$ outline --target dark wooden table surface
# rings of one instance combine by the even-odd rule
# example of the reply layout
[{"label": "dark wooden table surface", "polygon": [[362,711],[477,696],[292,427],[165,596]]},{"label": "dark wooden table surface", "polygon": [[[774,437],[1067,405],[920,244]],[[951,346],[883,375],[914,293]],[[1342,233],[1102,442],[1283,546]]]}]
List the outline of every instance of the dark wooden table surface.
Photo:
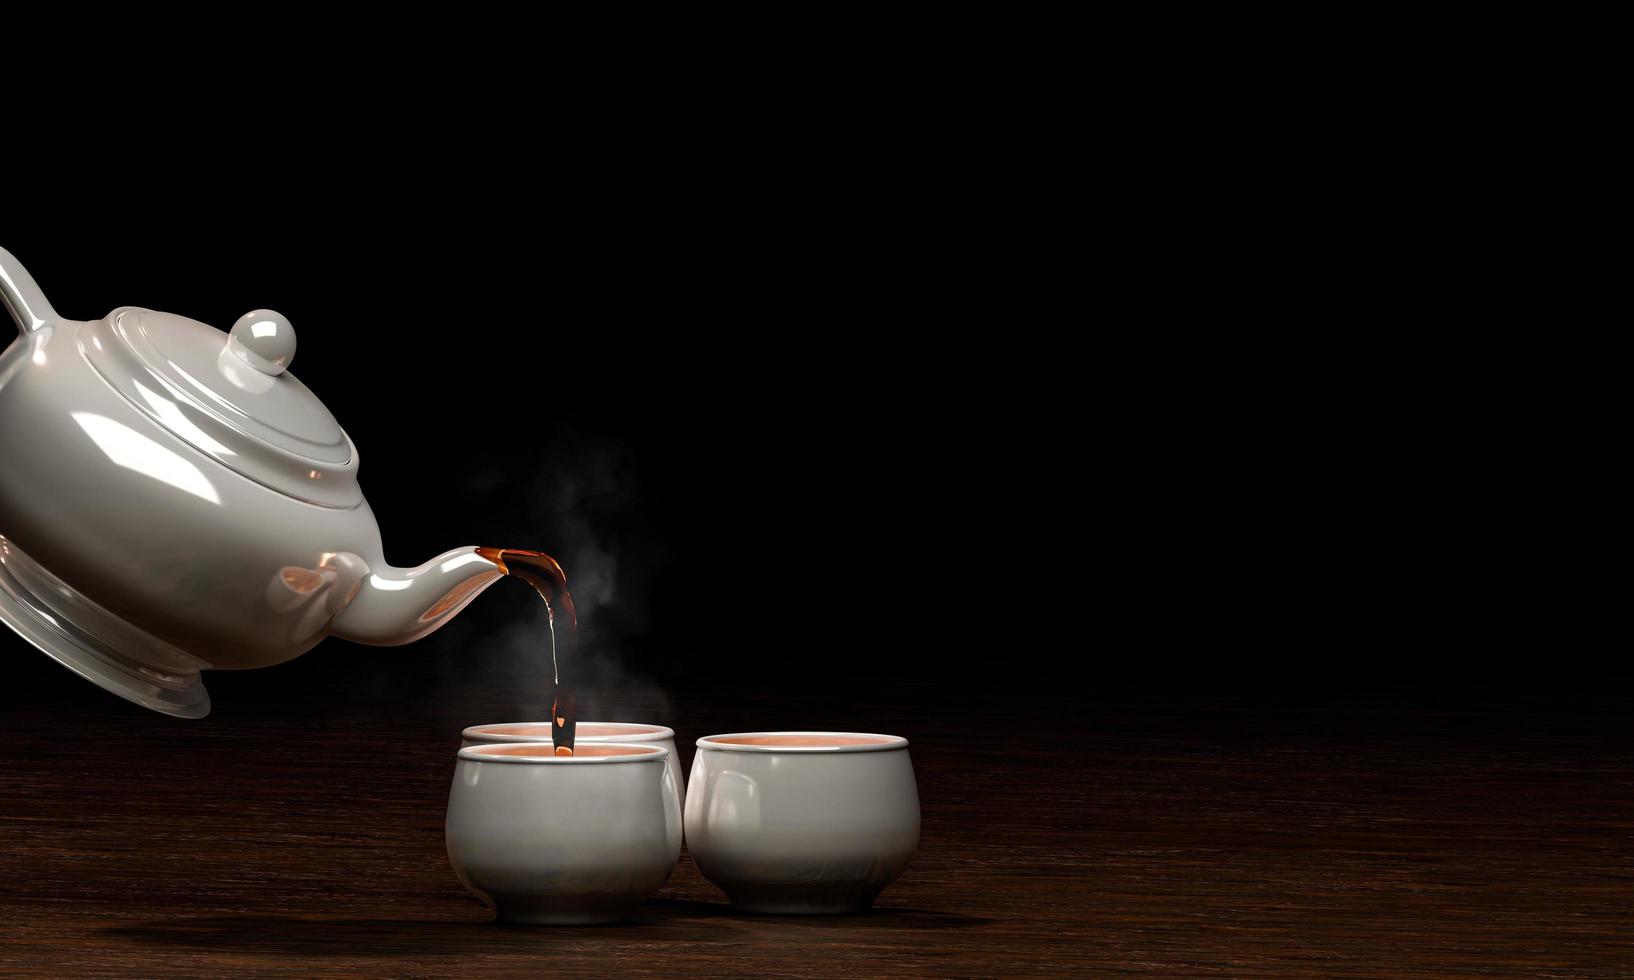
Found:
[{"label": "dark wooden table surface", "polygon": [[14,673],[0,732],[0,974],[169,976],[250,973],[317,975],[858,975],[1425,976],[1634,976],[1634,700],[1626,683],[1589,690],[1470,690],[1454,678],[1342,696],[1267,688],[1130,682],[1047,691],[981,707],[979,691],[954,685],[883,685],[863,691],[716,692],[636,707],[677,728],[686,747],[702,733],[758,727],[854,727],[909,736],[923,800],[923,848],[872,914],[824,919],[736,915],[686,860],[632,926],[558,929],[497,926],[454,878],[443,855],[442,818],[459,725],[509,718],[472,716],[470,691],[455,708],[407,677],[364,690],[306,690],[321,671],[298,666],[213,678],[216,714],[192,724],[139,713],[39,659]]}]

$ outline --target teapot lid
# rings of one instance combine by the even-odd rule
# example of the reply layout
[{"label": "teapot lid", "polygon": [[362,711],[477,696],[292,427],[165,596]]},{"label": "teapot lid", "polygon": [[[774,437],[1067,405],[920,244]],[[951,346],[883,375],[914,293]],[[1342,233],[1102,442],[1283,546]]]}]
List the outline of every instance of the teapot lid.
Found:
[{"label": "teapot lid", "polygon": [[78,346],[102,377],[136,407],[179,438],[242,475],[282,493],[322,506],[351,508],[363,500],[356,478],[358,462],[355,446],[320,400],[286,369],[295,352],[295,335],[287,319],[270,310],[255,310],[241,318],[228,334],[187,317],[125,306],[83,327]]}]

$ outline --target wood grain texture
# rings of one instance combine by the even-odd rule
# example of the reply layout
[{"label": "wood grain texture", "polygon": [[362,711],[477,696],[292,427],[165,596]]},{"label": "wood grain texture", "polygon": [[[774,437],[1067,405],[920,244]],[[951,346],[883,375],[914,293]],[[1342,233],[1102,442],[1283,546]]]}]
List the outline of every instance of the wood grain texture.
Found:
[{"label": "wood grain texture", "polygon": [[821,691],[701,693],[630,718],[674,725],[687,762],[696,736],[743,729],[844,727],[904,734],[911,740],[924,808],[923,848],[872,914],[822,919],[737,915],[687,860],[632,926],[556,929],[497,926],[451,875],[442,848],[443,811],[460,724],[509,720],[396,689],[297,696],[289,678],[213,677],[217,713],[198,724],[145,716],[50,668],[27,669],[4,710],[0,784],[0,974],[17,975],[562,976],[584,974],[643,976],[1496,976],[1614,977],[1634,975],[1634,704],[1625,692],[1380,693],[1310,700],[1304,694],[1127,684],[1022,697],[986,709],[999,734],[982,745],[970,741],[981,692],[953,685],[888,686],[839,701]]}]

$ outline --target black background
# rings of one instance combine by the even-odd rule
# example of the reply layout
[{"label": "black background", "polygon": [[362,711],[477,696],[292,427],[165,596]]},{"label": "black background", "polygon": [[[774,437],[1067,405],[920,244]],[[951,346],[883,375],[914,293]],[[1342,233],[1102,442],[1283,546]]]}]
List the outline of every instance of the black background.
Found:
[{"label": "black background", "polygon": [[[1077,244],[1018,188],[1012,215],[991,198],[960,202],[961,175],[912,170],[864,175],[827,160],[768,172],[678,167],[659,179],[638,165],[612,163],[563,198],[514,196],[521,164],[455,199],[382,196],[354,174],[356,198],[331,204],[127,202],[93,219],[8,220],[2,242],[30,269],[61,314],[83,320],[128,303],[188,315],[224,329],[251,307],[283,311],[301,338],[292,371],[324,401],[361,449],[361,483],[380,522],[389,561],[410,566],[458,544],[540,548],[563,561],[584,612],[585,650],[573,671],[586,713],[648,711],[725,686],[760,694],[832,687],[837,703],[876,684],[959,682],[1002,699],[1024,691],[1070,698],[1103,683],[1272,689],[1324,696],[1354,688],[1594,683],[1610,671],[1582,616],[1609,587],[1535,553],[1538,510],[1514,453],[1538,435],[1512,400],[1491,399],[1471,361],[1423,337],[1387,337],[1348,326],[1362,302],[1331,298],[1329,326],[1308,307],[1309,287],[1279,279],[1275,323],[1248,322],[1238,296],[1215,290],[1250,265],[1230,262],[1198,283],[1176,283]],[[521,585],[502,582],[440,633],[404,650],[369,650],[334,641],[259,681],[259,691],[369,692],[388,701],[430,691],[448,716],[479,686],[486,704],[531,716],[544,688],[542,610]],[[800,727],[770,708],[765,727]],[[8,633],[8,657],[27,653]]]}]

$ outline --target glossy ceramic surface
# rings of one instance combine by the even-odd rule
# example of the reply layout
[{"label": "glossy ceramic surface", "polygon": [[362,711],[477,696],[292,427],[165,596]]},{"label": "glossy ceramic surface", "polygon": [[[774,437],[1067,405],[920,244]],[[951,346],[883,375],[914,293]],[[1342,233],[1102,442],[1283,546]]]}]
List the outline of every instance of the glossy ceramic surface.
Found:
[{"label": "glossy ceramic surface", "polygon": [[[842,913],[868,908],[880,892],[906,868],[919,843],[920,815],[916,784],[905,738],[857,733],[784,732],[713,736],[699,740],[690,776],[685,811],[687,849],[702,873],[725,892],[735,908],[762,913]],[[860,744],[787,746],[731,744],[724,739],[791,735],[866,739]]]},{"label": "glossy ceramic surface", "polygon": [[324,407],[288,370],[296,348],[293,326],[273,310],[247,313],[229,334],[187,318],[125,306],[93,322],[63,319],[12,254],[0,248],[0,297],[21,331],[0,358],[0,618],[36,646],[95,683],[147,707],[181,717],[199,717],[210,710],[198,671],[263,667],[289,660],[331,635],[376,646],[411,642],[438,628],[502,574],[472,547],[454,549],[412,569],[387,565],[376,521],[357,484],[356,448]]},{"label": "glossy ceramic surface", "polygon": [[491,755],[495,752],[550,751],[543,745],[478,745],[460,749],[450,796],[446,827],[447,854],[459,880],[493,907],[501,920],[529,924],[584,924],[627,920],[672,871],[680,851],[666,829],[667,748],[627,743],[598,747],[609,750],[636,748],[643,754],[594,757],[582,754],[571,757]]},{"label": "glossy ceramic surface", "polygon": [[[635,723],[620,723],[579,721],[577,725],[576,744],[610,743],[615,744],[645,743],[657,745],[670,751],[666,763],[668,778],[665,785],[668,834],[678,851],[683,839],[684,782],[674,743],[674,731],[668,727]],[[485,744],[551,743],[551,725],[549,720],[542,722],[507,723],[472,726],[462,731],[462,747]]]}]

